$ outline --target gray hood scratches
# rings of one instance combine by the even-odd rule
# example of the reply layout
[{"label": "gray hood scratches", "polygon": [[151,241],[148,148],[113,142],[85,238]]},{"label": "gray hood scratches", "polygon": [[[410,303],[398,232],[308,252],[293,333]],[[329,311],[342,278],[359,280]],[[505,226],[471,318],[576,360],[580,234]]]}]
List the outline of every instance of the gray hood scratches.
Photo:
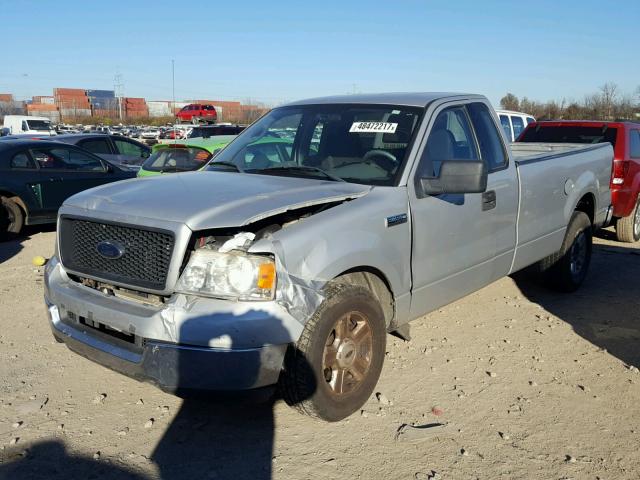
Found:
[{"label": "gray hood scratches", "polygon": [[86,210],[97,211],[104,214],[125,215],[128,209],[135,211],[137,217],[182,223],[194,231],[206,229],[243,226],[286,211],[321,204],[347,200],[366,195],[372,187],[358,184],[299,178],[225,172],[208,172],[204,171],[164,175],[157,177],[112,183],[82,192],[68,199],[63,205]]}]

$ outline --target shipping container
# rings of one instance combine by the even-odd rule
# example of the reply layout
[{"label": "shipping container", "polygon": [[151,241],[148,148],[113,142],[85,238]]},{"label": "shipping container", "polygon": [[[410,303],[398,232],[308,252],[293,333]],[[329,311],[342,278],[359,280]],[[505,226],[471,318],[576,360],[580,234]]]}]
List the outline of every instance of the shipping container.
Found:
[{"label": "shipping container", "polygon": [[86,90],[86,94],[88,97],[109,98],[114,98],[115,96],[115,91],[109,90]]},{"label": "shipping container", "polygon": [[53,111],[49,110],[35,110],[27,112],[29,116],[39,117],[43,117],[47,118],[52,122],[56,123],[60,122],[60,114],[57,110]]},{"label": "shipping container", "polygon": [[11,94],[0,94],[0,102],[13,102],[13,95]]},{"label": "shipping container", "polygon": [[27,111],[30,111],[29,112],[38,110],[39,111],[57,111],[58,109],[56,105],[44,104],[29,104],[31,105],[27,105]]},{"label": "shipping container", "polygon": [[46,104],[51,105],[55,104],[55,100],[53,96],[33,96],[32,99],[32,103],[37,104]]},{"label": "shipping container", "polygon": [[93,108],[104,110],[111,109],[118,109],[118,100],[114,98],[102,97],[103,98],[93,97],[89,97],[90,102]]},{"label": "shipping container", "polygon": [[81,89],[63,88],[54,88],[53,93],[54,91],[54,96],[64,95],[73,96],[85,96],[85,90]]},{"label": "shipping container", "polygon": [[60,108],[59,110],[62,118],[75,117],[79,118],[82,117],[91,117],[91,109],[86,108]]}]

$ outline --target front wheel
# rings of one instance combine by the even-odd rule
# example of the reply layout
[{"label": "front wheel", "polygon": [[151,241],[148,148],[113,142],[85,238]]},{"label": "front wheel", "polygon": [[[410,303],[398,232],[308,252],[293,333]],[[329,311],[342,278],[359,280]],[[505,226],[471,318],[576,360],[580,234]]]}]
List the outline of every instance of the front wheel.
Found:
[{"label": "front wheel", "polygon": [[560,251],[542,260],[540,266],[547,284],[556,290],[564,292],[572,292],[578,289],[586,278],[591,259],[592,247],[592,228],[590,219],[584,212],[576,211],[571,217]]},{"label": "front wheel", "polygon": [[633,210],[629,216],[620,218],[617,220],[615,228],[616,232],[617,240],[621,242],[632,243],[640,240],[640,196]]},{"label": "front wheel", "polygon": [[386,345],[386,328],[383,312],[377,300],[370,291],[362,287],[331,282],[325,290],[325,299],[306,325],[298,342],[288,350],[279,382],[282,395],[286,402],[302,413],[328,421],[338,421],[352,414],[366,402],[374,390],[382,369]]}]

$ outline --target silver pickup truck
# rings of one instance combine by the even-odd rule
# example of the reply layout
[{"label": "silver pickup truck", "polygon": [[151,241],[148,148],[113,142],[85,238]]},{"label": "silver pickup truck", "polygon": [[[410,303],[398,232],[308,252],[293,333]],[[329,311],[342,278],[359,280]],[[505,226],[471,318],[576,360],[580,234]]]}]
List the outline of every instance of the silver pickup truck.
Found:
[{"label": "silver pickup truck", "polygon": [[314,99],[275,108],[243,132],[212,160],[206,171],[119,182],[85,191],[67,200],[59,212],[56,255],[46,266],[45,297],[53,335],[75,352],[126,375],[151,382],[170,392],[249,390],[278,385],[285,400],[303,412],[332,422],[356,411],[371,395],[382,369],[388,331],[407,337],[407,323],[513,272],[532,266],[550,286],[569,293],[579,287],[588,272],[593,229],[605,224],[611,216],[609,184],[613,153],[611,145],[508,144],[487,98],[475,95],[419,93],[348,96]]}]

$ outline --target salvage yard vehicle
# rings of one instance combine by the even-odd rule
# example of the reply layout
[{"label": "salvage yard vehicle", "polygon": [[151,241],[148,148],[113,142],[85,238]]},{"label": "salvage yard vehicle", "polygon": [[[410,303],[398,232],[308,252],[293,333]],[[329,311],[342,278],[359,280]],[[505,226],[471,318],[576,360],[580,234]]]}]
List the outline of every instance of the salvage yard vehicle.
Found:
[{"label": "salvage yard vehicle", "polygon": [[182,108],[176,115],[177,122],[185,122],[194,124],[207,123],[215,123],[217,120],[217,111],[213,105],[201,104],[189,104]]},{"label": "salvage yard vehicle", "polygon": [[43,117],[16,115],[4,115],[4,127],[9,129],[8,135],[28,136],[31,135],[46,135],[50,136],[57,135],[49,118]]},{"label": "salvage yard vehicle", "polygon": [[[417,93],[338,96],[302,101],[275,108],[240,134],[209,163],[206,171],[163,176],[154,180],[103,186],[68,199],[60,210],[56,253],[45,270],[45,300],[53,336],[77,353],[120,372],[180,394],[195,390],[253,390],[278,385],[286,402],[306,414],[335,422],[358,410],[371,396],[384,362],[387,331],[408,337],[407,323],[511,273],[534,265],[550,286],[566,292],[577,290],[586,277],[591,257],[592,229],[606,222],[611,211],[609,181],[613,153],[611,145],[520,145],[511,150],[499,129],[500,124],[487,99],[478,95]],[[283,145],[258,152],[251,150],[262,145]]]},{"label": "salvage yard vehicle", "polygon": [[226,135],[237,135],[245,129],[246,127],[242,125],[228,125],[219,124],[215,125],[206,125],[194,126],[190,131],[187,138],[208,138],[213,136]]},{"label": "salvage yard vehicle", "polygon": [[0,194],[1,206],[9,220],[5,230],[11,234],[18,234],[24,225],[55,223],[58,209],[66,198],[88,188],[107,183],[134,177],[135,173],[120,168],[76,146],[63,144],[56,141],[21,139],[0,141]]},{"label": "salvage yard vehicle", "polygon": [[507,110],[496,110],[497,114],[506,137],[509,142],[514,142],[526,127],[530,123],[535,122],[535,118],[529,114]]},{"label": "salvage yard vehicle", "polygon": [[101,134],[69,134],[67,135],[58,135],[54,140],[66,143],[76,145],[110,162],[126,168],[137,170],[140,166],[151,154],[151,147],[131,139],[125,138],[121,135]]},{"label": "salvage yard vehicle", "polygon": [[227,136],[220,136],[208,139],[193,139],[182,141],[179,143],[166,143],[153,145],[151,156],[144,162],[138,171],[137,177],[147,177],[159,175],[167,173],[173,173],[193,171],[203,169],[214,155],[221,150],[232,140],[237,136],[228,134]]},{"label": "salvage yard vehicle", "polygon": [[609,142],[614,148],[613,168],[610,187],[612,195],[613,213],[617,241],[632,243],[640,240],[640,123],[625,121],[616,122],[602,121],[542,121],[530,124],[520,137],[517,142],[577,143],[588,144],[596,144],[600,142]]}]

